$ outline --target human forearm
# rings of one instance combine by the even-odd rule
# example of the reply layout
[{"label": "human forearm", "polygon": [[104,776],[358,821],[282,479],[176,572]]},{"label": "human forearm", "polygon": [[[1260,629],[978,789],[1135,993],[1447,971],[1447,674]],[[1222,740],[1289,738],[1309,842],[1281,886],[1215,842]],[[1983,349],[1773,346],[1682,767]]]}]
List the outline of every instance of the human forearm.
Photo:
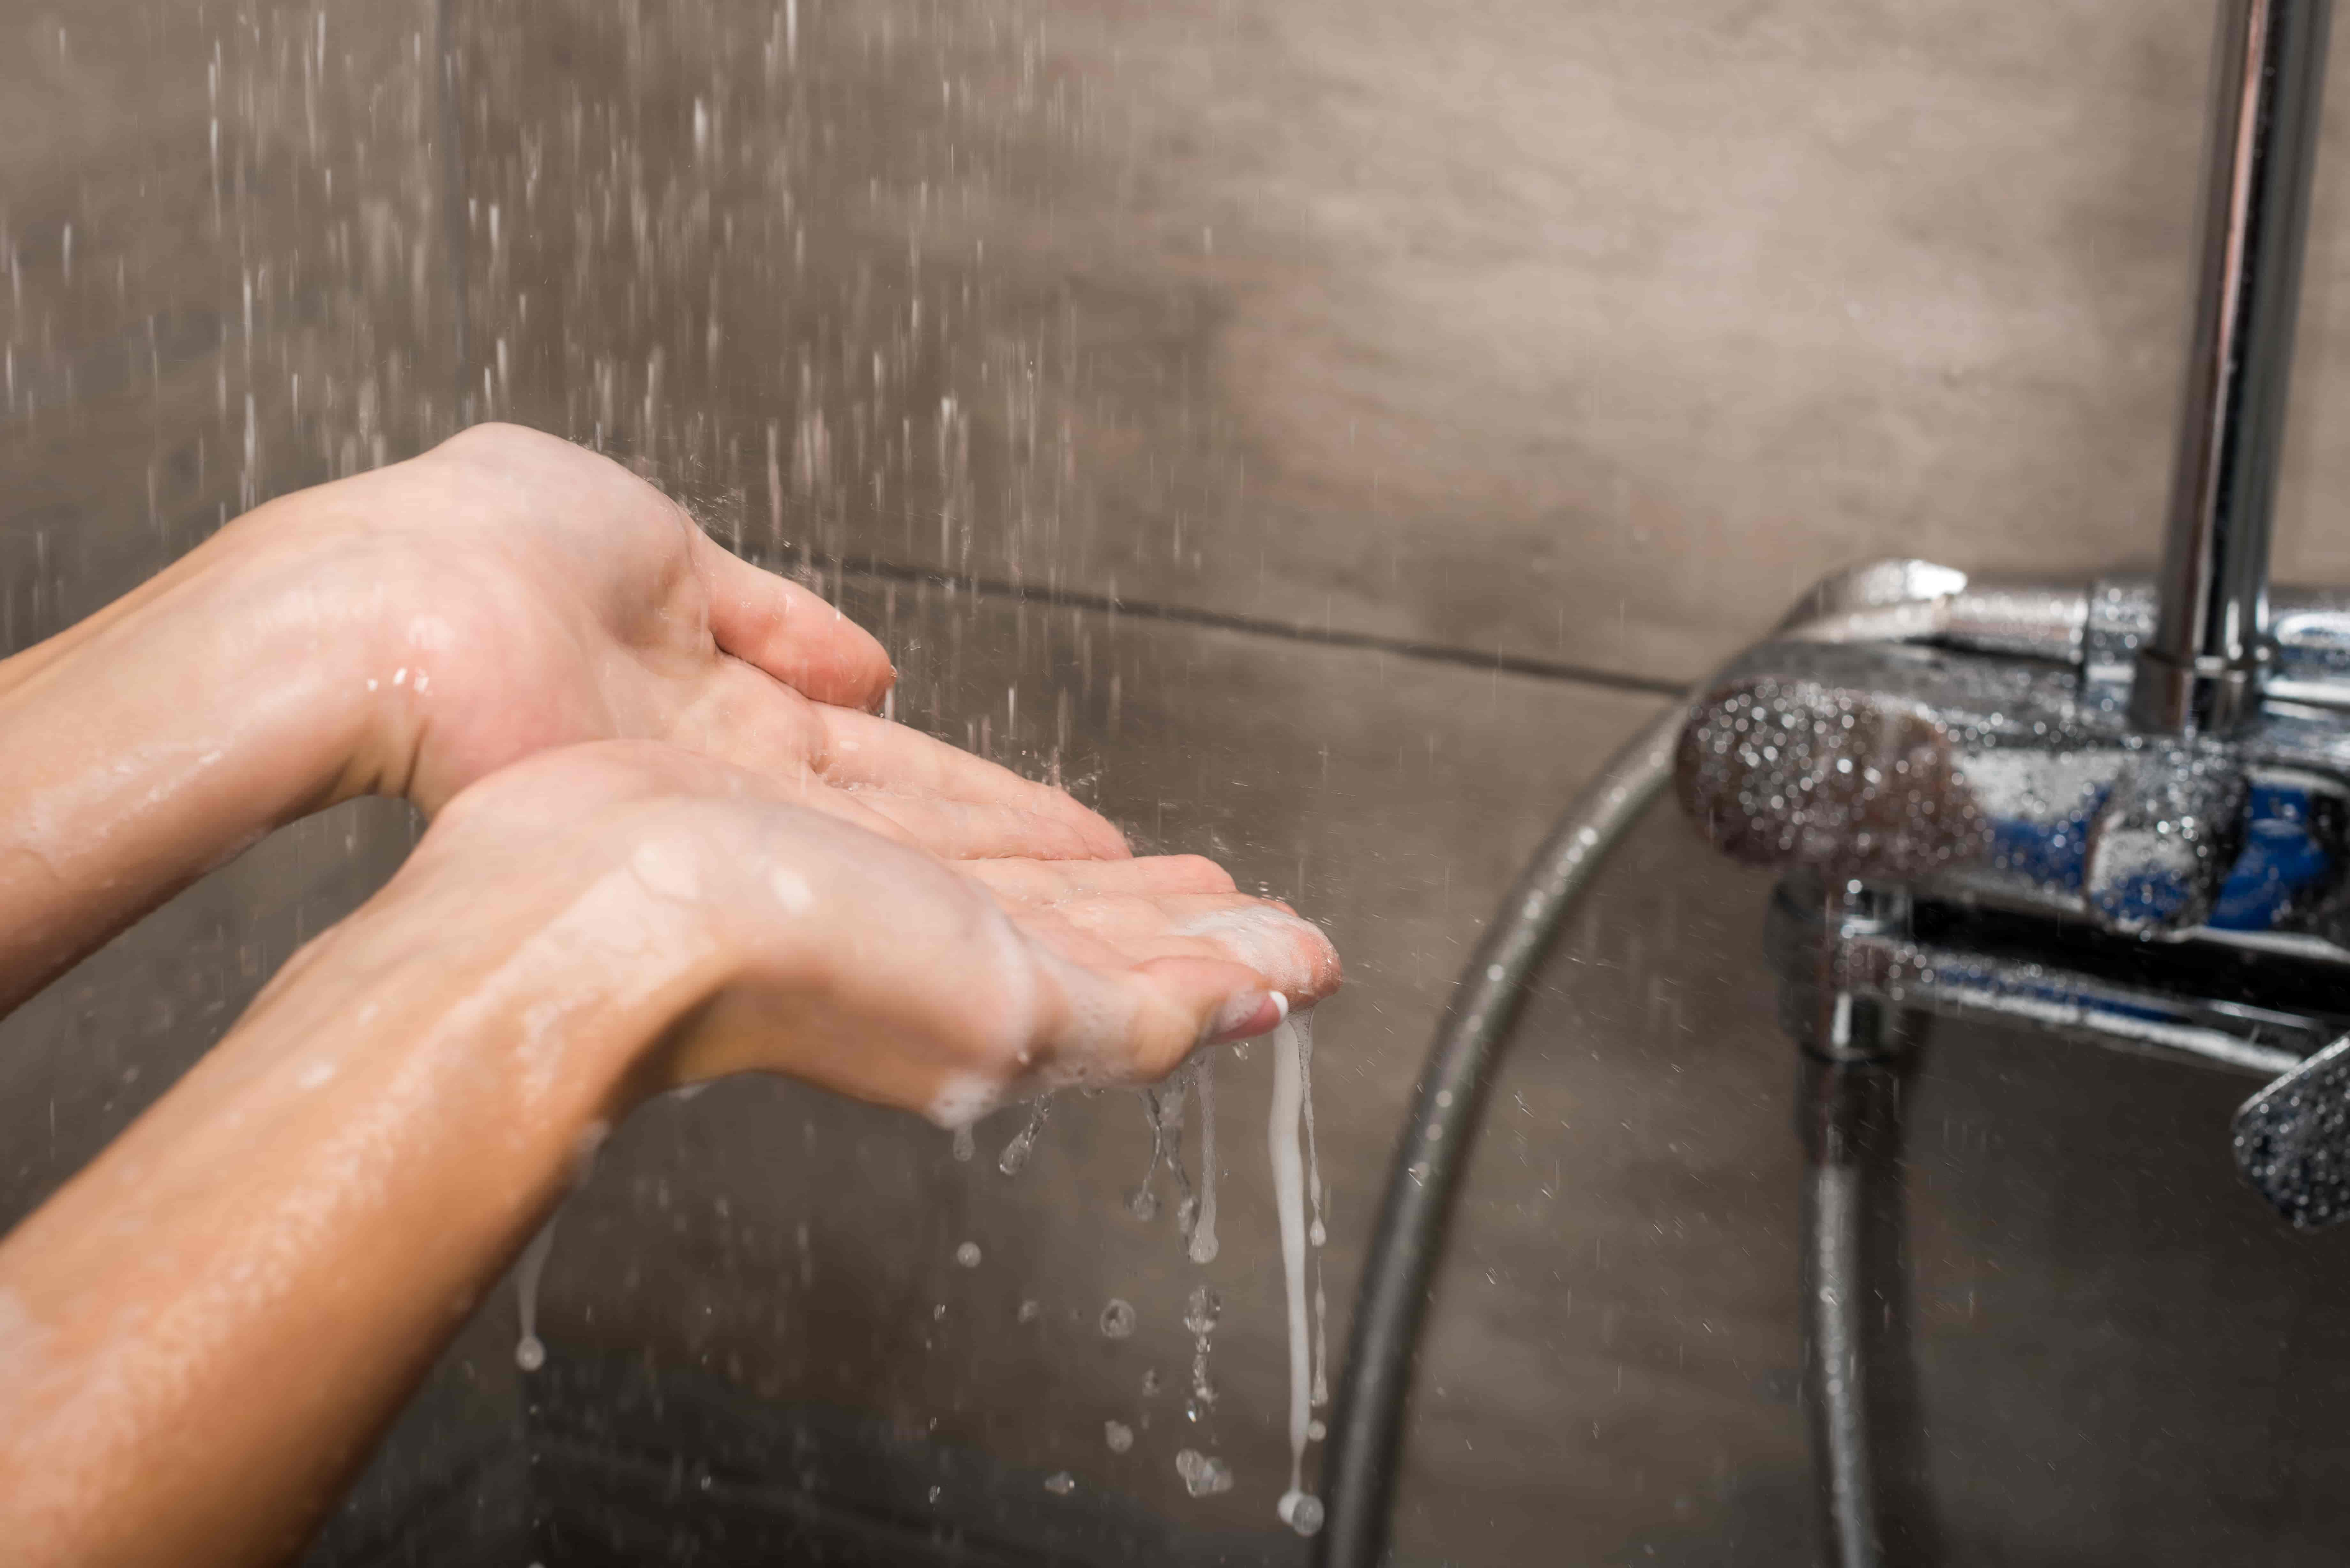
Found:
[{"label": "human forearm", "polygon": [[352,791],[349,771],[371,721],[365,666],[372,652],[353,597],[309,576],[291,510],[240,525],[130,598],[0,665],[0,1012],[16,1003],[122,926],[284,821]]},{"label": "human forearm", "polygon": [[233,1033],[95,1163],[0,1246],[0,1511],[16,1562],[87,1564],[254,1563],[289,1555],[485,1282],[560,1191],[584,1147],[631,1101],[644,1049],[707,988],[712,949],[666,907],[608,878],[505,879],[505,889],[453,900],[422,876],[403,881],[301,955]]},{"label": "human forearm", "polygon": [[[237,521],[118,602],[0,665],[0,1012],[182,885],[286,820],[350,793],[398,793],[431,813],[473,781],[543,749],[613,737],[670,740],[755,766],[814,725],[812,703],[876,706],[892,676],[880,645],[807,590],[741,562],[710,541],[677,505],[617,465],[550,437],[509,427],[475,427],[421,457],[274,500]],[[1087,815],[1064,800],[1052,815]]]},{"label": "human forearm", "polygon": [[545,1210],[589,1138],[649,1091],[743,1071],[774,1071],[951,1122],[1055,1085],[1128,1082],[1162,1075],[1199,1045],[1256,1033],[1337,985],[1337,960],[1318,930],[1197,859],[980,857],[950,862],[892,839],[902,825],[816,805],[827,786],[754,773],[672,747],[609,742],[548,753],[492,774],[448,803],[400,874],[360,912],[294,958],[228,1038],[95,1163],[0,1246],[0,1538],[30,1563],[247,1563],[286,1554],[448,1333]]}]

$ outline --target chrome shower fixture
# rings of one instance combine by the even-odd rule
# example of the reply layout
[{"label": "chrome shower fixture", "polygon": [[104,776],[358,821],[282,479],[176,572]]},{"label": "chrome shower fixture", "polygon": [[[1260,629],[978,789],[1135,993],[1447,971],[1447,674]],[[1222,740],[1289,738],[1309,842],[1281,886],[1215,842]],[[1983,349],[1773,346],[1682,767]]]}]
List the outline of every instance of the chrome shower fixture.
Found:
[{"label": "chrome shower fixture", "polygon": [[[1806,1047],[1833,1061],[1887,1057],[1902,1048],[1905,1013],[1984,1014],[2272,1079],[2236,1116],[2234,1152],[2246,1179],[2290,1223],[2310,1229],[2350,1216],[2350,589],[2269,591],[2267,563],[2330,6],[2323,0],[2227,0],[2221,6],[2200,238],[2200,272],[2161,574],[2069,586],[1984,583],[1920,562],[1883,563],[1832,577],[1783,632],[1738,658],[1697,695],[1675,759],[1679,797],[1709,838],[1737,859],[1790,871],[1781,919],[1810,926],[1804,942],[1780,945],[1790,981],[1790,1019]],[[1881,622],[1877,641],[1821,643],[1799,628],[1833,611]]]},{"label": "chrome shower fixture", "polygon": [[1315,1552],[1319,1568],[1371,1568],[1382,1561],[1414,1359],[1447,1220],[1494,1070],[1543,952],[1669,777],[1699,828],[1734,858],[1783,871],[1768,925],[1786,1026],[1798,1043],[1805,1370],[1826,1563],[1863,1568],[1901,1559],[1879,1470],[1900,1418],[1902,1263],[1870,1215],[1898,1214],[1902,1084],[1928,1014],[1982,1015],[2270,1080],[2235,1116],[2235,1158],[2252,1187],[2295,1227],[2350,1218],[2350,589],[2268,593],[2269,548],[2331,0],[2220,0],[2193,320],[2161,575],[2071,584],[1984,582],[1924,561],[1884,561],[1832,576],[1767,638],[1626,744],[1570,804],[1493,915],[1452,992],[1399,1139],[1364,1265],[1323,1475],[1330,1518]]}]

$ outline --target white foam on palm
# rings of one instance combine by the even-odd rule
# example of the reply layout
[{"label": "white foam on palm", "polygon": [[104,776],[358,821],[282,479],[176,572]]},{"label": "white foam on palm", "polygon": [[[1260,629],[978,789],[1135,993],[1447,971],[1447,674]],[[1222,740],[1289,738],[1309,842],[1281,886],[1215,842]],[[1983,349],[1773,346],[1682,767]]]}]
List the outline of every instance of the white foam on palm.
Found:
[{"label": "white foam on palm", "polygon": [[993,1110],[1002,1102],[1003,1086],[977,1075],[951,1075],[940,1085],[924,1114],[938,1127],[960,1130],[967,1127]]},{"label": "white foam on palm", "polygon": [[1174,928],[1173,935],[1207,939],[1224,948],[1236,961],[1257,970],[1281,992],[1302,989],[1307,978],[1297,972],[1299,953],[1321,943],[1320,930],[1301,918],[1263,905],[1217,910]]}]

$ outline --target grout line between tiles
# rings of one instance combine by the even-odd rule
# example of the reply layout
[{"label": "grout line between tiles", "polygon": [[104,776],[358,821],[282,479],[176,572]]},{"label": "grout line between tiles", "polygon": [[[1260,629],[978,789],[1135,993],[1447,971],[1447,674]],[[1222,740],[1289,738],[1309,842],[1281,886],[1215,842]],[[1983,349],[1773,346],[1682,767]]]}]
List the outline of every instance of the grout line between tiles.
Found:
[{"label": "grout line between tiles", "polygon": [[1346,629],[1313,627],[1057,587],[959,575],[898,564],[871,556],[826,557],[839,573],[883,580],[941,587],[983,597],[1199,627],[1319,646],[1378,651],[1422,661],[1667,697],[1682,696],[1687,683],[1587,666]]}]

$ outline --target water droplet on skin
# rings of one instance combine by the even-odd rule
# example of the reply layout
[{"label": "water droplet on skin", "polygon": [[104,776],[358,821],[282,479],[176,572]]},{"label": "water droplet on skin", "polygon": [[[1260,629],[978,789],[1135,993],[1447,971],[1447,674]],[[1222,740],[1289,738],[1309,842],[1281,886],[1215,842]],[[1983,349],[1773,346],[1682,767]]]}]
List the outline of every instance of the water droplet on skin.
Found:
[{"label": "water droplet on skin", "polygon": [[1134,1333],[1136,1323],[1135,1308],[1122,1298],[1112,1298],[1104,1308],[1099,1322],[1100,1330],[1104,1336],[1115,1340],[1125,1340]]},{"label": "water droplet on skin", "polygon": [[1076,1483],[1073,1475],[1066,1471],[1062,1471],[1046,1478],[1044,1483],[1045,1490],[1057,1496],[1067,1496],[1074,1490]]},{"label": "water droplet on skin", "polygon": [[955,1253],[955,1261],[961,1266],[967,1269],[976,1268],[982,1261],[982,1251],[975,1242],[966,1241],[958,1247]]}]

